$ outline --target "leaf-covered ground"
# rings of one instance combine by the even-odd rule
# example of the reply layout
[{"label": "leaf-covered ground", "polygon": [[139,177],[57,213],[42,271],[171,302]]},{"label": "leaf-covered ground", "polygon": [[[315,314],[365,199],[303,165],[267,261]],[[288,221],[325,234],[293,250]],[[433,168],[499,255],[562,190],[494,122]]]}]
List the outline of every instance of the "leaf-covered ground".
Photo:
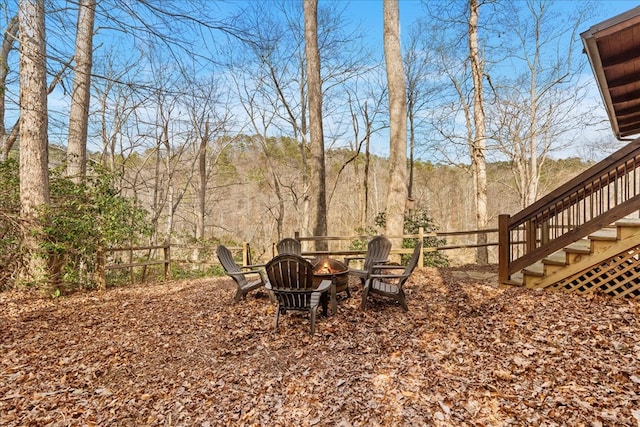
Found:
[{"label": "leaf-covered ground", "polygon": [[497,287],[495,271],[464,268],[416,271],[407,287],[410,312],[406,314],[393,302],[373,297],[366,312],[359,310],[360,288],[352,281],[352,296],[339,301],[338,314],[319,319],[315,336],[309,336],[309,317],[291,312],[281,317],[279,332],[273,330],[274,308],[265,293],[254,293],[238,305],[230,305],[234,290],[228,278],[143,285],[97,293],[78,294],[53,300],[28,293],[7,292],[0,295],[0,426],[144,426],[148,425],[185,426],[252,425],[277,426],[508,426],[640,426],[640,306],[638,302]]}]

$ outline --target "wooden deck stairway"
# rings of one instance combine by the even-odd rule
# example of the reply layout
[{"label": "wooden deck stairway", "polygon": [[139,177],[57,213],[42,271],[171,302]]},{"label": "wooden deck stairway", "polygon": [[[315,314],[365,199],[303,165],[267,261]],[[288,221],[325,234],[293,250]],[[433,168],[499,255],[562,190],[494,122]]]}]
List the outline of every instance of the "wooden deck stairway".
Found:
[{"label": "wooden deck stairway", "polygon": [[640,218],[628,218],[616,222],[613,226],[602,229],[576,242],[522,270],[511,279],[513,283],[520,284],[530,288],[559,290],[582,293],[601,292],[614,297],[640,297]]},{"label": "wooden deck stairway", "polygon": [[615,297],[640,297],[640,221],[638,213],[640,209],[640,139],[637,139],[515,215],[499,215],[499,279],[502,284],[516,284],[534,288],[562,290],[581,293],[602,292]]}]

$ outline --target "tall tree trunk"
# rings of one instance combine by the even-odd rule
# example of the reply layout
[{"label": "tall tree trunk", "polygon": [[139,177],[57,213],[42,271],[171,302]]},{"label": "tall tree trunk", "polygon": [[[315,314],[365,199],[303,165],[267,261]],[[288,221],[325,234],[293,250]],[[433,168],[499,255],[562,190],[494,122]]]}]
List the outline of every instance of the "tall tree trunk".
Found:
[{"label": "tall tree trunk", "polygon": [[365,118],[367,121],[367,130],[365,144],[365,157],[363,179],[363,189],[364,197],[362,209],[361,226],[363,230],[366,229],[369,210],[369,187],[370,165],[371,158],[370,151],[370,123],[367,115],[365,113]]},{"label": "tall tree trunk", "polygon": [[[484,70],[484,65],[481,59],[478,44],[478,27],[479,7],[478,0],[469,0],[470,11],[468,36],[474,92],[474,119],[475,137],[470,143],[470,153],[474,182],[476,202],[476,226],[478,230],[486,229],[488,221],[487,204],[488,191],[486,169],[486,132],[482,85]],[[488,264],[488,250],[486,246],[479,246],[476,251],[476,263],[481,264]],[[486,244],[487,240],[486,234],[478,234],[477,241],[478,245]]]},{"label": "tall tree trunk", "polygon": [[96,0],[80,0],[79,5],[76,39],[75,66],[69,121],[67,156],[67,176],[76,183],[83,182],[86,175],[87,135],[90,94],[90,87],[92,64],[92,50],[93,32]]},{"label": "tall tree trunk", "polygon": [[198,173],[199,177],[198,198],[198,215],[196,223],[196,239],[201,243],[203,242],[205,235],[205,223],[206,201],[207,177],[207,152],[209,133],[209,119],[206,119],[204,133],[201,137],[198,153]]},{"label": "tall tree trunk", "polygon": [[[9,67],[7,66],[10,52],[13,49],[14,43],[18,35],[18,16],[16,15],[10,21],[5,31],[0,51],[0,88],[5,88]],[[0,94],[0,161],[4,161],[8,159],[8,155],[17,136],[17,132],[8,130],[5,123],[6,97],[6,91],[2,90]],[[19,128],[16,125],[14,129]]]},{"label": "tall tree trunk", "polygon": [[21,0],[19,4],[20,46],[20,192],[21,216],[29,228],[24,237],[27,258],[25,264],[28,269],[22,278],[40,285],[46,280],[46,261],[39,251],[39,244],[36,231],[40,228],[38,208],[49,203],[48,155],[47,127],[48,123],[47,108],[47,97],[44,0]]},{"label": "tall tree trunk", "polygon": [[413,204],[413,195],[414,173],[414,162],[415,140],[415,113],[413,108],[409,108],[408,112],[409,120],[409,170],[408,193],[408,200]]},{"label": "tall tree trunk", "polygon": [[[537,197],[539,177],[538,156],[537,138],[538,122],[538,107],[539,97],[537,91],[537,74],[538,70],[537,65],[541,62],[539,57],[541,49],[537,48],[533,57],[533,66],[530,66],[531,73],[530,80],[530,89],[529,96],[531,101],[530,104],[529,118],[530,128],[528,144],[527,148],[529,153],[528,166],[529,167],[525,190],[525,205],[522,207],[523,209],[536,201]],[[536,46],[538,46],[538,40],[536,40]]]},{"label": "tall tree trunk", "polygon": [[[302,230],[305,235],[309,235],[313,234],[311,226],[311,195],[309,194],[310,188],[310,177],[308,173],[309,167],[307,136],[308,127],[307,116],[307,109],[308,99],[304,84],[299,84],[300,108],[300,131],[299,135],[301,140],[302,176],[303,187],[302,202],[302,213],[300,221]],[[306,74],[305,67],[301,59],[300,72],[300,81],[303,82],[306,80]],[[305,246],[306,242],[302,242],[303,250],[308,250]]]},{"label": "tall tree trunk", "polygon": [[[309,111],[309,123],[311,142],[311,198],[315,205],[312,213],[313,223],[313,236],[326,236],[328,232],[327,219],[324,145],[322,119],[322,96],[320,68],[320,61],[317,32],[317,0],[304,0],[305,42],[305,49],[307,64]],[[328,243],[324,240],[316,242],[316,250],[328,250]]]},{"label": "tall tree trunk", "polygon": [[389,98],[390,130],[390,146],[388,188],[386,208],[386,233],[391,239],[393,246],[399,249],[402,245],[402,236],[404,229],[404,216],[407,197],[407,121],[406,94],[403,64],[400,44],[399,23],[399,11],[398,0],[384,0],[383,6],[384,22],[384,48]]}]

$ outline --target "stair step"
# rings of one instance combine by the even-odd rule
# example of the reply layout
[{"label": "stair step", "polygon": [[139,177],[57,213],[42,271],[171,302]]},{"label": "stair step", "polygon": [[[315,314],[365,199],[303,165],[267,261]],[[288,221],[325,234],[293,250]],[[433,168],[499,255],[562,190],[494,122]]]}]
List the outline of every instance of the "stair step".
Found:
[{"label": "stair step", "polygon": [[590,240],[605,241],[617,241],[617,228],[604,228],[602,229],[590,234],[589,237]]},{"label": "stair step", "polygon": [[617,221],[616,221],[615,225],[621,227],[640,227],[640,218],[624,218]]},{"label": "stair step", "polygon": [[568,253],[584,254],[588,254],[591,252],[590,241],[586,239],[582,239],[569,245],[563,250]]},{"label": "stair step", "polygon": [[527,275],[539,277],[543,277],[544,275],[544,264],[541,262],[537,262],[523,269],[525,276]]},{"label": "stair step", "polygon": [[510,278],[505,284],[513,286],[522,286],[524,285],[524,281],[523,274],[520,272],[516,272],[510,276]]},{"label": "stair step", "polygon": [[637,238],[637,236],[640,232],[640,219],[636,218],[625,218],[616,222],[618,238],[622,240],[622,239],[633,238]]},{"label": "stair step", "polygon": [[564,250],[560,250],[548,256],[542,260],[543,264],[546,265],[558,265],[562,266],[567,264],[567,254]]},{"label": "stair step", "polygon": [[588,237],[575,242],[514,274],[510,278],[508,284],[517,286],[536,287],[544,287],[568,275],[575,274],[586,265],[609,255],[629,244],[640,241],[640,218],[625,217],[612,224],[592,233]]}]

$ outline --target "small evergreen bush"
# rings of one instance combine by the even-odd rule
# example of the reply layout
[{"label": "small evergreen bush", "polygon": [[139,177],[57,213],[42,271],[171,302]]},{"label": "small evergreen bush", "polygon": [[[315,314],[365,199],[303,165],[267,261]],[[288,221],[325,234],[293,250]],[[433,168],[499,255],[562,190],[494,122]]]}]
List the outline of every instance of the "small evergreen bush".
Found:
[{"label": "small evergreen bush", "polygon": [[[421,227],[424,233],[434,233],[438,231],[438,228],[426,209],[415,209],[405,214],[404,221],[404,234],[418,234]],[[425,266],[440,267],[448,266],[449,262],[445,254],[440,251],[433,251],[424,253],[424,262]],[[386,212],[379,212],[375,218],[375,227],[370,226],[363,229],[357,229],[355,233],[369,235],[375,235],[380,234],[379,230],[383,229],[386,224]],[[444,246],[446,240],[435,236],[424,237],[423,248]],[[352,241],[350,245],[350,249],[355,250],[366,250],[367,242],[365,238]],[[416,243],[414,239],[403,239],[402,248],[414,248]],[[402,259],[403,264],[407,263],[411,254],[403,254]]]},{"label": "small evergreen bush", "polygon": [[[119,195],[113,174],[94,163],[84,184],[77,184],[62,175],[63,167],[50,171],[50,204],[42,208],[41,216],[42,225],[40,238],[43,255],[47,260],[49,284],[54,289],[94,288],[95,284],[96,251],[99,246],[106,247],[126,244],[131,245],[137,243],[151,232],[148,224],[146,211],[136,206],[135,202]],[[20,223],[19,168],[17,160],[10,159],[0,163],[0,286],[6,289],[16,286],[16,277],[22,263],[21,244],[23,231]]]},{"label": "small evergreen bush", "polygon": [[98,164],[93,164],[85,183],[77,184],[62,175],[62,168],[52,171],[50,180],[51,202],[42,212],[43,223],[42,248],[47,256],[51,283],[69,288],[93,288],[95,284],[96,253],[99,247],[103,248],[126,245],[131,246],[141,243],[142,238],[150,235],[151,231],[147,217],[147,212],[137,206],[133,200],[121,196],[115,186],[115,176]]}]

